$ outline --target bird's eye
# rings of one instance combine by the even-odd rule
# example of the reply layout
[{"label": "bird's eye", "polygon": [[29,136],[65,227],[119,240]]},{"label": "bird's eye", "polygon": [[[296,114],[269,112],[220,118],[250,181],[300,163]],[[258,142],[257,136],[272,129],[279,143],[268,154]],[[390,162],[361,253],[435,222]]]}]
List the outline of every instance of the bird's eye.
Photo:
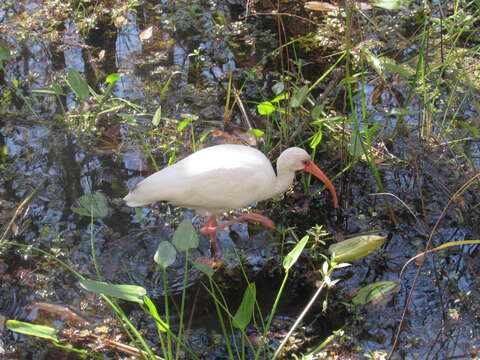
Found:
[{"label": "bird's eye", "polygon": [[306,160],[302,160],[302,164],[306,166],[308,163],[308,161]]}]

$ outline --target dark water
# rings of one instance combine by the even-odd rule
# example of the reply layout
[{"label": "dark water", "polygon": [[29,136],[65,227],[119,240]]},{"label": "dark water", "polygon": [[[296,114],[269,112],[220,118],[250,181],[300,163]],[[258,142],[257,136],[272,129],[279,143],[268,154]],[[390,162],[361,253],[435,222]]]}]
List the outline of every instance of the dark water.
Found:
[{"label": "dark water", "polygon": [[[244,13],[241,4],[199,5],[195,12],[166,2],[155,6],[143,6],[128,15],[117,31],[115,27],[101,28],[105,34],[94,32],[84,39],[78,35],[74,23],[67,23],[58,43],[33,39],[12,43],[15,58],[7,69],[6,79],[36,77],[24,87],[40,120],[21,102],[2,110],[2,143],[9,153],[2,159],[0,196],[5,225],[16,205],[44,180],[43,185],[23,209],[8,240],[46,250],[88,278],[96,279],[90,246],[90,220],[71,211],[79,196],[100,191],[108,197],[109,216],[93,221],[97,262],[106,281],[142,285],[160,305],[164,288],[152,256],[161,240],[170,240],[179,221],[190,218],[198,228],[203,220],[188,211],[161,204],[135,211],[125,206],[121,199],[135,182],[154,171],[152,156],[160,167],[193,151],[192,127],[197,141],[207,131],[247,130],[242,114],[236,110],[225,128],[222,119],[230,71],[239,84],[256,63],[271,71],[258,72],[244,90],[245,98],[259,101],[259,88],[268,89],[275,74],[272,59],[262,63],[262,58],[279,44],[268,23],[254,17],[237,24],[238,29],[217,23],[220,15],[232,24]],[[415,114],[405,118],[411,132],[397,134],[394,141],[388,140],[398,122],[380,102],[371,105],[372,123],[384,123],[384,134],[379,144],[391,155],[379,168],[386,193],[394,194],[410,207],[416,218],[394,197],[371,194],[379,192],[367,163],[359,162],[353,170],[345,172],[335,183],[343,207],[335,220],[326,192],[318,194],[318,183],[312,187],[313,197],[296,201],[288,198],[259,204],[258,208],[283,228],[294,226],[299,237],[316,224],[325,224],[330,231],[348,235],[374,230],[388,231],[389,240],[380,251],[333,274],[342,280],[321,299],[329,301],[326,313],[318,302],[294,338],[314,347],[334,330],[344,327],[345,336],[327,349],[347,358],[361,358],[362,354],[389,352],[418,265],[410,265],[401,281],[402,290],[384,306],[350,309],[345,306],[359,288],[376,281],[397,280],[403,263],[423,249],[430,232],[453,193],[470,177],[463,159],[452,159],[452,154],[423,146],[419,139]],[[467,358],[480,346],[478,274],[480,270],[477,246],[454,247],[427,258],[416,284],[394,358],[421,359]],[[113,327],[113,317],[106,304],[80,287],[78,279],[36,250],[11,245],[0,249],[0,318],[23,320],[63,327],[77,320],[67,309],[78,315],[92,327],[104,323]],[[257,226],[240,224],[218,234],[225,261],[215,276],[234,310],[238,306],[245,284],[239,263],[257,285],[257,298],[267,314],[282,279],[282,244],[293,241],[292,235],[266,231]],[[30,90],[47,88],[60,80],[68,66],[83,72],[93,88],[101,88],[105,73],[118,72],[124,75],[115,87],[114,95],[140,105],[138,109],[127,107],[100,117],[90,133],[74,122],[62,123],[60,106],[51,95],[31,95]],[[321,259],[317,254],[308,254],[294,267],[270,335],[274,349],[316,289]],[[204,358],[223,358],[226,348],[213,342],[218,329],[211,300],[200,285],[206,278],[195,269],[189,269],[188,298],[192,344]],[[434,247],[449,241],[478,239],[478,190],[478,185],[469,188],[447,211],[433,238]],[[56,350],[35,340],[4,330],[0,338],[0,357],[50,359]],[[326,140],[324,152],[316,156],[328,174],[334,175],[344,167],[331,142]],[[179,258],[168,271],[170,290],[176,303],[183,286],[183,258]],[[124,304],[135,323],[155,339],[154,325],[145,320],[136,306]],[[171,78],[162,104],[162,124],[152,133],[149,122],[159,104],[161,91]],[[208,239],[201,236],[199,248],[190,253],[193,258],[209,257]],[[200,115],[182,135],[175,130],[188,113]],[[71,113],[83,114],[89,108],[78,108],[70,91],[63,103]],[[152,39],[139,41],[140,32],[155,23]],[[478,162],[478,142],[467,146],[473,160]],[[251,119],[261,127],[264,119],[254,114]],[[217,142],[213,132],[205,139],[206,144]],[[308,205],[308,211],[302,215],[293,209]],[[255,104],[247,104],[249,113],[256,114]],[[38,304],[58,304],[63,310]],[[100,45],[104,54],[92,49]],[[258,334],[251,328],[252,340]],[[470,108],[465,116],[475,114]],[[234,252],[241,252],[241,262]],[[170,24],[175,13],[175,26]]]}]

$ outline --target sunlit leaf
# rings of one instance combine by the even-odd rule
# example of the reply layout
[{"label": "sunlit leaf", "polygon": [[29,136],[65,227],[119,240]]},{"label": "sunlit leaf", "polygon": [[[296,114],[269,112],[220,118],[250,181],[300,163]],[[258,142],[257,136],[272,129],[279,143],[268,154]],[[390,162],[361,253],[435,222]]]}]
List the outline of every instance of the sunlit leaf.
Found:
[{"label": "sunlit leaf", "polygon": [[138,34],[140,40],[143,41],[147,40],[151,38],[153,34],[153,26],[151,26],[146,29],[140,32],[139,35]]},{"label": "sunlit leaf", "polygon": [[348,239],[331,245],[327,251],[332,255],[332,260],[339,262],[349,262],[366,256],[376,250],[384,243],[387,238],[385,235],[364,235]]},{"label": "sunlit leaf", "polygon": [[158,126],[161,120],[162,108],[163,107],[159,106],[156,111],[152,119],[152,123],[154,126]]},{"label": "sunlit leaf", "polygon": [[316,149],[316,147],[320,144],[323,137],[323,133],[320,129],[316,131],[316,132],[312,137],[310,142],[310,146],[312,149]]},{"label": "sunlit leaf", "polygon": [[188,118],[184,120],[180,122],[180,123],[177,128],[178,131],[181,132],[185,129],[185,127],[189,125],[192,121],[192,119],[190,118]]},{"label": "sunlit leaf", "polygon": [[353,304],[357,305],[361,305],[372,304],[374,305],[387,302],[396,294],[400,291],[400,286],[398,282],[394,281],[383,281],[370,284],[360,289],[352,300]]},{"label": "sunlit leaf", "polygon": [[404,5],[402,3],[405,1],[403,0],[377,0],[372,3],[370,3],[374,6],[382,8],[389,10],[394,10],[398,9]]},{"label": "sunlit leaf", "polygon": [[168,324],[164,321],[161,318],[155,305],[151,299],[147,296],[144,296],[143,299],[144,304],[147,306],[149,314],[150,314],[156,323],[159,330],[163,332],[166,332],[169,328]]},{"label": "sunlit leaf", "polygon": [[154,260],[158,265],[164,269],[171,265],[175,262],[176,256],[176,250],[175,248],[170,242],[166,241],[161,241],[154,256]]},{"label": "sunlit leaf", "polygon": [[238,328],[243,330],[247,327],[251,320],[253,314],[256,297],[256,288],[255,283],[251,283],[247,288],[244,293],[242,301],[233,319],[233,325]]},{"label": "sunlit leaf", "polygon": [[260,114],[263,115],[268,115],[275,111],[276,109],[276,107],[270,102],[268,100],[257,105],[257,109]]},{"label": "sunlit leaf", "polygon": [[265,133],[264,131],[257,129],[250,129],[246,132],[252,134],[256,137],[258,138],[264,135]]},{"label": "sunlit leaf", "polygon": [[308,241],[309,237],[308,235],[305,235],[296,245],[285,257],[283,261],[283,266],[285,270],[288,270],[295,264]]},{"label": "sunlit leaf", "polygon": [[0,44],[0,61],[6,60],[10,60],[11,58],[11,56],[9,48]]},{"label": "sunlit leaf", "polygon": [[79,99],[84,100],[89,96],[89,90],[87,82],[85,81],[78,71],[73,68],[68,68],[67,83],[72,90]]},{"label": "sunlit leaf", "polygon": [[276,95],[277,95],[281,94],[284,90],[285,86],[283,82],[276,82],[272,87],[272,92]]},{"label": "sunlit leaf", "polygon": [[25,322],[14,320],[6,320],[6,326],[9,330],[20,333],[41,338],[43,338],[58,342],[59,340],[56,334],[56,329],[52,327],[43,325],[33,324]]},{"label": "sunlit leaf", "polygon": [[190,220],[183,220],[179,225],[174,234],[172,243],[178,251],[185,251],[192,248],[197,248],[199,245],[199,241],[198,236]]},{"label": "sunlit leaf", "polygon": [[94,194],[88,195],[88,194],[81,197],[77,200],[76,205],[72,207],[72,211],[78,214],[85,216],[91,216],[101,218],[108,216],[109,209],[107,199],[103,193],[99,192],[95,192]]},{"label": "sunlit leaf", "polygon": [[310,10],[326,12],[327,11],[339,10],[339,7],[330,3],[325,2],[313,1],[309,1],[304,4],[304,7]]},{"label": "sunlit leaf", "polygon": [[105,81],[110,84],[114,84],[117,81],[124,75],[122,74],[115,73],[108,75]]},{"label": "sunlit leaf", "polygon": [[271,101],[272,104],[278,103],[283,100],[287,100],[289,98],[289,94],[285,93],[281,93],[283,94],[278,95],[273,99]]},{"label": "sunlit leaf", "polygon": [[376,70],[378,74],[383,75],[392,73],[399,74],[405,77],[408,77],[412,75],[410,71],[402,65],[396,64],[395,60],[387,57],[379,57],[369,54],[367,57],[367,59],[375,70]]},{"label": "sunlit leaf", "polygon": [[143,287],[134,285],[111,284],[104,282],[92,280],[84,279],[80,281],[81,285],[87,290],[92,292],[125,300],[139,303],[143,303],[143,298],[147,293]]},{"label": "sunlit leaf", "polygon": [[309,92],[309,88],[306,86],[303,87],[298,89],[297,88],[293,95],[290,101],[290,106],[293,108],[300,107],[305,101],[307,97]]}]

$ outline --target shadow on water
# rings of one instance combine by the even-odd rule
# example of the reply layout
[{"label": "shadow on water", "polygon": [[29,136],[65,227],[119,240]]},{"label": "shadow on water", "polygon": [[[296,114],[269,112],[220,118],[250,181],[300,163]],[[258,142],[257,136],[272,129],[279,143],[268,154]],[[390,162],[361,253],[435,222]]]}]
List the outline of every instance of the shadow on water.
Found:
[{"label": "shadow on water", "polygon": [[[147,132],[143,123],[115,125],[115,116],[108,115],[98,120],[96,138],[78,135],[75,128],[57,123],[62,106],[45,96],[33,98],[33,105],[41,110],[42,122],[37,122],[29,112],[3,118],[0,147],[8,149],[8,157],[2,152],[1,212],[8,220],[9,204],[19,203],[42,179],[47,181],[22,213],[14,239],[19,242],[48,250],[89,278],[96,278],[90,247],[89,219],[72,212],[71,208],[81,195],[100,190],[109,197],[110,216],[94,222],[94,232],[97,261],[106,281],[142,285],[161,307],[164,289],[153,256],[160,241],[170,240],[177,225],[183,218],[192,218],[198,229],[201,219],[162,203],[136,213],[120,200],[128,186],[154,171],[150,155],[162,165],[189,152],[190,133],[172,140],[179,121],[164,126],[157,136],[146,135],[143,145],[128,135],[132,128],[138,129],[140,137]],[[73,23],[59,23],[55,29],[63,36],[41,45],[22,43],[12,73],[20,79],[37,73],[31,88],[44,88],[59,80],[68,66],[82,71],[92,86],[98,90],[106,75],[117,71],[125,75],[117,84],[115,96],[131,99],[150,110],[144,117],[150,121],[163,88],[168,83],[168,93],[161,105],[164,118],[181,119],[177,114],[200,114],[204,121],[196,126],[199,133],[216,129],[225,130],[221,122],[228,75],[241,67],[256,64],[261,54],[271,52],[277,42],[269,31],[238,35],[234,31],[217,36],[218,19],[238,16],[240,5],[234,5],[234,15],[226,4],[191,12],[186,9],[170,9],[170,2],[160,4],[145,2],[117,28],[110,17],[97,18],[96,27],[79,37]],[[324,195],[298,200],[286,199],[257,206],[284,228],[295,226],[301,235],[316,224],[328,224],[330,230],[352,235],[374,229],[388,231],[391,237],[381,251],[335,273],[342,281],[316,304],[296,337],[307,344],[318,344],[333,331],[346,326],[350,337],[334,347],[348,358],[354,346],[361,346],[365,353],[388,349],[392,344],[407,292],[405,288],[392,300],[377,308],[349,309],[345,307],[359,288],[375,281],[396,280],[403,263],[420,251],[441,210],[450,199],[451,193],[464,179],[462,172],[451,164],[449,156],[435,157],[412,137],[405,135],[394,143],[385,143],[392,162],[378,166],[387,192],[395,194],[412,208],[416,218],[400,203],[372,194],[378,191],[369,167],[361,163],[341,178],[343,211],[339,219],[331,219]],[[479,344],[478,246],[464,249],[454,248],[436,255],[436,262],[428,260],[416,287],[407,322],[408,334],[401,341],[395,358],[441,359],[445,353],[458,357]],[[17,319],[64,327],[84,320],[88,327],[107,323],[114,329],[114,322],[106,304],[80,287],[78,280],[51,260],[31,250],[12,247],[0,250],[0,318]],[[239,224],[219,234],[220,247],[225,255],[223,265],[216,270],[216,280],[234,310],[239,305],[245,285],[240,262],[251,281],[255,281],[263,313],[268,314],[280,284],[282,254],[278,244],[294,240],[247,224]],[[212,300],[202,288],[203,274],[191,266],[188,276],[188,319],[193,341],[201,345],[199,352],[207,358],[227,356],[225,348],[212,346],[212,335],[220,330],[214,324]],[[292,274],[269,335],[274,344],[279,343],[318,285],[320,278],[309,258],[303,256]],[[450,209],[436,235],[436,245],[445,242],[479,238],[477,217],[459,204],[460,210]],[[33,339],[3,331],[0,338],[0,350],[21,358],[49,359],[57,351],[49,347],[40,351]],[[172,300],[178,304],[183,282],[184,259],[180,256],[168,271],[169,289]],[[371,108],[373,122],[384,122],[385,139],[398,125],[380,102]],[[133,305],[125,304],[136,324],[154,338],[154,328]],[[208,239],[202,236],[200,248],[189,254],[194,258],[209,257]],[[478,193],[469,190],[463,195],[465,203],[479,203]],[[154,23],[152,38],[139,42],[138,35]],[[410,265],[403,282],[408,289],[417,269]],[[71,93],[61,99],[63,107],[74,109],[75,101]],[[242,128],[241,116],[235,113],[230,120],[232,128]],[[393,226],[386,207],[392,205],[399,226]],[[334,173],[341,170],[336,163],[325,159],[326,168]],[[470,148],[478,162],[478,143],[472,143]],[[254,99],[257,90],[253,87],[244,91]],[[175,28],[168,22],[173,13],[176,18]],[[0,86],[6,82],[3,70],[0,74]],[[371,98],[375,89],[369,87],[367,92]],[[322,308],[324,300],[329,307],[325,313]],[[259,335],[249,329],[252,339]],[[270,80],[260,74],[265,85]],[[251,38],[258,48],[251,47]]]}]

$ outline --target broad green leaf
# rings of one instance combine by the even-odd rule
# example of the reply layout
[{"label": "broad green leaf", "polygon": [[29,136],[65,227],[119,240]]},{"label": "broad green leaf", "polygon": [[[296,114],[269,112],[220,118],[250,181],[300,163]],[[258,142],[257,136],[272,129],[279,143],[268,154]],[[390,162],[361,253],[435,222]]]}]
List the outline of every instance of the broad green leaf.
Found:
[{"label": "broad green leaf", "polygon": [[192,248],[197,248],[199,245],[199,240],[196,232],[190,220],[183,220],[179,225],[174,234],[172,243],[178,251],[185,251]]},{"label": "broad green leaf", "polygon": [[188,118],[184,120],[180,122],[180,123],[177,128],[178,131],[181,132],[185,129],[185,127],[189,125],[192,121],[192,119],[190,118]]},{"label": "broad green leaf", "polygon": [[257,139],[258,138],[264,135],[265,133],[264,131],[257,129],[249,129],[247,132],[254,135]]},{"label": "broad green leaf", "polygon": [[166,241],[161,241],[154,256],[154,260],[158,265],[164,269],[165,269],[169,266],[175,262],[176,256],[176,252],[175,248],[170,242]]},{"label": "broad green leaf", "polygon": [[119,80],[123,75],[123,74],[114,73],[109,75],[108,75],[105,81],[110,84],[113,84]]},{"label": "broad green leaf", "polygon": [[87,82],[85,81],[78,71],[73,68],[68,68],[67,83],[72,90],[79,99],[84,100],[89,96],[89,90]]},{"label": "broad green leaf", "polygon": [[43,325],[33,324],[25,322],[14,320],[6,320],[6,326],[9,330],[20,333],[41,338],[43,338],[58,342],[59,340],[56,334],[56,329],[52,327]]},{"label": "broad green leaf", "polygon": [[283,82],[276,82],[272,87],[272,91],[275,95],[279,95],[283,92],[285,87]]},{"label": "broad green leaf", "polygon": [[55,95],[60,96],[65,96],[66,94],[64,92],[63,88],[57,83],[53,83],[52,86],[53,92],[54,90]]},{"label": "broad green leaf", "polygon": [[155,305],[151,299],[147,296],[144,296],[143,299],[145,305],[147,306],[149,313],[152,317],[156,323],[159,330],[163,332],[166,332],[169,328],[168,324],[164,321],[161,318]]},{"label": "broad green leaf", "polygon": [[403,0],[377,0],[372,3],[371,4],[371,5],[389,10],[394,10],[398,9],[404,5],[402,3],[405,1]]},{"label": "broad green leaf", "polygon": [[233,319],[233,325],[238,328],[244,330],[250,322],[253,314],[256,297],[256,288],[255,283],[251,283],[247,288],[244,293],[242,301]]},{"label": "broad green leaf", "polygon": [[195,268],[196,268],[210,278],[214,275],[214,269],[210,266],[206,264],[200,263],[196,261],[194,261],[192,262]]},{"label": "broad green leaf", "polygon": [[358,305],[374,304],[379,304],[388,301],[400,290],[400,286],[398,282],[394,281],[383,281],[370,284],[360,289],[352,300],[353,304]]},{"label": "broad green leaf", "polygon": [[147,293],[143,287],[134,285],[111,284],[104,282],[92,280],[84,279],[80,281],[82,286],[87,290],[100,294],[117,298],[125,300],[139,303],[143,303],[143,298]]},{"label": "broad green leaf", "polygon": [[10,60],[11,58],[11,54],[9,48],[5,46],[0,44],[0,61],[6,60]]},{"label": "broad green leaf", "polygon": [[295,264],[308,241],[309,237],[308,235],[305,235],[296,245],[285,257],[283,261],[283,266],[285,270],[288,270]]},{"label": "broad green leaf", "polygon": [[163,107],[159,106],[156,111],[154,115],[152,120],[152,124],[155,126],[158,126],[161,120],[162,108]]},{"label": "broad green leaf", "polygon": [[296,108],[302,106],[305,101],[307,97],[309,92],[309,88],[306,86],[301,87],[303,88],[296,89],[290,101],[290,105],[292,108]]},{"label": "broad green leaf", "polygon": [[272,113],[276,110],[276,107],[270,102],[268,100],[257,105],[257,109],[260,115],[268,115]]},{"label": "broad green leaf", "polygon": [[352,238],[330,245],[328,252],[332,255],[332,259],[336,262],[349,262],[366,256],[376,250],[384,243],[388,236],[376,235],[364,235]]},{"label": "broad green leaf", "polygon": [[316,121],[319,120],[323,113],[324,107],[323,105],[316,105],[312,110],[310,114],[312,119],[312,120]]},{"label": "broad green leaf", "polygon": [[85,195],[79,198],[76,203],[76,207],[72,207],[72,211],[78,214],[85,216],[91,216],[101,218],[108,216],[109,209],[107,199],[101,192],[97,192],[91,195]]},{"label": "broad green leaf", "polygon": [[379,57],[369,54],[367,57],[367,59],[375,70],[376,70],[379,75],[385,75],[390,73],[394,73],[399,74],[405,77],[411,76],[412,74],[408,69],[403,66],[396,63],[393,59],[386,57]]}]

